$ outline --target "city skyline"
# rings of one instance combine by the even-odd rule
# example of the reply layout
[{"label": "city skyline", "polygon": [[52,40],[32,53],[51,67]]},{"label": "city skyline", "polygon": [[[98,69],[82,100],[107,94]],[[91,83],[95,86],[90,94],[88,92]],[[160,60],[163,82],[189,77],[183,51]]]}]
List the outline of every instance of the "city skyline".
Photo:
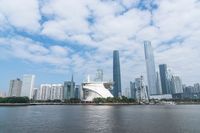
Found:
[{"label": "city skyline", "polygon": [[[24,74],[33,74],[37,75],[36,82],[38,86],[43,83],[59,83],[64,81],[70,79],[72,73],[76,73],[75,80],[80,84],[87,75],[92,73],[98,68],[103,69],[105,80],[112,80],[112,52],[115,48],[120,51],[121,66],[122,88],[129,87],[129,81],[133,80],[141,75],[146,75],[143,47],[143,41],[148,40],[152,42],[152,46],[154,50],[155,62],[156,70],[158,70],[158,65],[164,63],[168,65],[170,69],[182,78],[182,83],[191,85],[200,81],[199,67],[200,67],[199,58],[200,44],[199,35],[200,31],[198,27],[200,26],[199,13],[200,2],[184,0],[170,1],[166,0],[145,2],[141,0],[135,1],[79,1],[70,1],[59,0],[59,2],[51,1],[43,1],[31,0],[27,2],[22,0],[15,2],[14,5],[12,1],[2,0],[0,3],[0,57],[1,64],[0,74],[0,90],[8,91],[10,79],[19,78]],[[27,5],[22,8],[21,5]],[[76,13],[73,9],[77,9]],[[19,11],[18,7],[21,7]]]}]

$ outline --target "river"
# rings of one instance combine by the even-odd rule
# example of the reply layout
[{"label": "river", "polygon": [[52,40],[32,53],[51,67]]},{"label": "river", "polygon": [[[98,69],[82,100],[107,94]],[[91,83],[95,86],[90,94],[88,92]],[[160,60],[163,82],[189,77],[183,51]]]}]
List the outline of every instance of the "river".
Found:
[{"label": "river", "polygon": [[39,106],[35,106],[5,107],[0,106],[0,133],[200,133],[200,105],[120,105],[111,106],[93,105],[43,105]]}]

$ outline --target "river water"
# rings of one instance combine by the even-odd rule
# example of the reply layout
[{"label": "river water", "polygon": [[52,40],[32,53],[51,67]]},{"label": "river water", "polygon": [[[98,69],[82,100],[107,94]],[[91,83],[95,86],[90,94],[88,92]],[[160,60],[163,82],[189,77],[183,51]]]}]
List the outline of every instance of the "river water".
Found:
[{"label": "river water", "polygon": [[142,105],[123,106],[115,105],[117,106],[79,105],[45,105],[41,106],[35,106],[13,107],[0,107],[0,133],[200,133],[200,105],[175,105],[177,106],[169,105],[156,106],[154,105],[150,106]]}]

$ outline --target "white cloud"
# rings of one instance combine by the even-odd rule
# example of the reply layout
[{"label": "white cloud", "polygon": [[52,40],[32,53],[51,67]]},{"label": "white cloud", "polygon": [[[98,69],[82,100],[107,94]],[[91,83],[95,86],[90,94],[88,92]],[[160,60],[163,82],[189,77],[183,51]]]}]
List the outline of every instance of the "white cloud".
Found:
[{"label": "white cloud", "polygon": [[[39,31],[40,27],[39,21],[41,16],[40,17],[38,1],[36,0],[18,0],[12,1],[14,0],[0,0],[0,15],[1,17],[1,13],[6,19],[7,23],[7,25],[10,24],[10,25],[20,29],[29,31],[34,32]],[[2,20],[0,18],[0,24]]]},{"label": "white cloud", "polygon": [[[65,45],[53,44],[53,46],[46,46],[41,42],[39,43],[30,39],[17,37],[9,38],[2,37],[0,44],[2,47],[2,41],[7,43],[3,46],[6,53],[18,58],[40,63],[46,63],[53,64],[56,68],[72,70],[77,74],[80,82],[86,74],[94,73],[95,69],[100,68],[104,68],[106,79],[112,79],[112,51],[116,49],[120,50],[121,63],[123,84],[124,88],[129,86],[129,81],[145,73],[145,67],[143,45],[143,40],[151,40],[155,51],[155,56],[156,64],[167,63],[174,73],[181,75],[185,83],[190,83],[199,82],[200,78],[199,71],[200,61],[199,57],[200,45],[200,2],[193,0],[158,0],[154,2],[159,7],[151,12],[147,10],[141,10],[137,8],[139,0],[122,0],[114,1],[110,0],[106,1],[96,0],[75,0],[71,1],[61,0],[43,0],[40,4],[36,1],[26,1],[19,0],[19,2],[14,4],[7,0],[0,0],[1,5],[0,8],[0,24],[3,28],[8,21],[12,26],[30,31],[39,31],[38,36],[46,36],[54,40],[60,40],[67,43]],[[18,9],[21,2],[28,6]],[[69,48],[69,42],[75,42],[75,46]],[[39,21],[43,15],[45,19],[40,25]],[[39,6],[41,9],[39,13]]]}]

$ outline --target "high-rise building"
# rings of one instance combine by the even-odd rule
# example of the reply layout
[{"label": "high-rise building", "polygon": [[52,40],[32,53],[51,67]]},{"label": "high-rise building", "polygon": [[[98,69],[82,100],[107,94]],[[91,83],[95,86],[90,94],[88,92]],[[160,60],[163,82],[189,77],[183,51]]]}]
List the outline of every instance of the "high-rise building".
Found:
[{"label": "high-rise building", "polygon": [[10,83],[9,92],[9,96],[12,96],[10,97],[14,96],[19,97],[21,93],[22,83],[23,82],[19,79],[15,79],[17,80],[11,80]]},{"label": "high-rise building", "polygon": [[130,82],[130,88],[131,94],[131,98],[136,99],[136,93],[135,82]]},{"label": "high-rise building", "polygon": [[64,89],[62,84],[52,84],[51,87],[51,94],[50,99],[52,100],[56,100],[54,99],[58,100],[62,100],[63,99],[63,95]]},{"label": "high-rise building", "polygon": [[63,89],[63,85],[61,84],[41,84],[40,89],[38,92],[39,92],[38,95],[39,95],[38,100],[62,100],[63,98],[63,94],[64,90]]},{"label": "high-rise building", "polygon": [[200,93],[200,84],[198,83],[196,83],[195,82],[194,87],[196,93]]},{"label": "high-rise building", "polygon": [[170,87],[170,81],[168,73],[167,66],[166,64],[160,64],[159,67],[161,81],[162,91],[163,94],[171,94]]},{"label": "high-rise building", "polygon": [[75,88],[75,98],[80,99],[81,99],[81,93],[80,95],[81,91],[81,86],[80,85],[76,85]]},{"label": "high-rise building", "polygon": [[51,84],[41,84],[40,87],[40,95],[38,100],[50,100],[51,98]]},{"label": "high-rise building", "polygon": [[75,82],[73,80],[73,74],[72,77],[71,81],[65,81],[64,84],[64,99],[68,99],[73,98],[75,97],[75,93],[74,95],[75,89],[74,91],[75,87]]},{"label": "high-rise building", "polygon": [[149,91],[148,91],[150,95],[155,95],[159,94],[159,91],[157,87],[156,76],[155,65],[153,51],[151,44],[151,42],[149,41],[145,41],[144,44],[145,59],[146,61],[147,76],[148,82],[148,87]]},{"label": "high-rise building", "polygon": [[135,81],[135,85],[136,95],[136,99],[140,102],[148,102],[149,98],[147,91],[147,89],[144,83],[143,76],[139,77],[141,78],[136,78]]},{"label": "high-rise building", "polygon": [[156,77],[157,81],[156,80],[157,84],[157,88],[159,91],[160,96],[162,94],[162,90],[161,83],[160,75],[157,71],[156,73]]},{"label": "high-rise building", "polygon": [[21,96],[25,96],[30,98],[28,99],[32,99],[33,95],[34,84],[35,80],[35,75],[30,75],[27,74],[23,75],[23,80],[21,81],[23,81],[22,85]]},{"label": "high-rise building", "polygon": [[168,88],[168,94],[172,94],[172,90],[173,86],[172,79],[173,75],[170,69],[167,70],[167,74]]},{"label": "high-rise building", "polygon": [[178,76],[172,76],[171,83],[172,81],[172,94],[183,93],[182,83],[180,77]]},{"label": "high-rise building", "polygon": [[121,91],[121,77],[120,66],[119,51],[115,50],[113,52],[113,79],[114,83],[113,88],[113,93],[114,97],[120,97],[122,92]]},{"label": "high-rise building", "polygon": [[33,100],[37,100],[37,96],[38,92],[39,89],[35,88],[34,87],[33,94]]},{"label": "high-rise building", "polygon": [[98,82],[103,82],[103,70],[101,69],[97,69],[95,81]]},{"label": "high-rise building", "polygon": [[6,95],[7,97],[6,92],[0,90],[0,97],[6,97]]}]

